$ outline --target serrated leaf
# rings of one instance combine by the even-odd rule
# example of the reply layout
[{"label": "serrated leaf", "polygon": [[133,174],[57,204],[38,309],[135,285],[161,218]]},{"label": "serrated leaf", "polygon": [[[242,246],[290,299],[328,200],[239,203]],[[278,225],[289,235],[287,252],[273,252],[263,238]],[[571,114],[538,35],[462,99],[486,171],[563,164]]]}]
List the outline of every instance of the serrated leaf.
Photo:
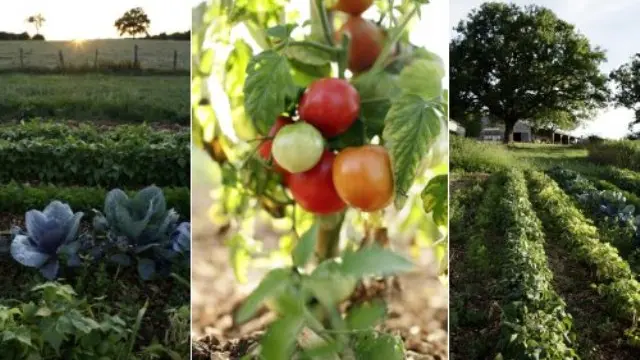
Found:
[{"label": "serrated leaf", "polygon": [[405,359],[404,349],[404,345],[400,337],[385,333],[379,333],[372,331],[361,334],[358,335],[354,347],[356,360],[401,360]]},{"label": "serrated leaf", "polygon": [[426,100],[440,97],[442,93],[442,80],[445,74],[445,71],[441,63],[435,60],[420,59],[414,61],[401,71],[399,77],[399,87],[406,93],[410,93],[420,95]]},{"label": "serrated leaf", "polygon": [[283,54],[289,59],[291,59],[301,63],[313,66],[323,66],[331,63],[332,55],[322,50],[306,46],[301,46],[298,45],[294,46],[288,46],[283,50]]},{"label": "serrated leaf", "polygon": [[399,209],[403,207],[406,200],[408,191],[416,177],[416,173],[421,161],[425,157],[441,131],[441,115],[436,109],[434,104],[426,101],[418,95],[412,94],[404,94],[395,100],[385,119],[385,127],[383,133],[384,144],[390,155],[395,184],[395,206]]},{"label": "serrated leaf", "polygon": [[291,69],[286,58],[271,50],[268,50],[252,58],[247,68],[247,77],[244,86],[244,90],[245,96],[244,101],[246,113],[250,116],[257,130],[263,135],[267,134],[277,117],[279,115],[286,110],[287,100],[296,98],[297,90],[291,75]]},{"label": "serrated leaf", "polygon": [[366,128],[368,136],[372,137],[381,134],[385,125],[385,119],[392,103],[392,99],[400,93],[396,78],[392,75],[385,72],[375,73],[367,72],[354,79],[352,83],[359,93],[361,101],[360,110],[360,116]]},{"label": "serrated leaf", "polygon": [[313,254],[316,245],[318,225],[314,223],[311,228],[306,231],[299,240],[296,246],[293,250],[292,255],[294,265],[298,267],[303,267],[309,260]]},{"label": "serrated leaf", "polygon": [[423,202],[423,206],[426,213],[433,212],[433,219],[436,224],[442,226],[446,225],[448,221],[448,175],[444,174],[445,175],[439,175],[431,179],[422,191],[421,196]]},{"label": "serrated leaf", "polygon": [[390,250],[374,245],[362,249],[355,252],[347,252],[342,259],[341,270],[343,274],[352,276],[359,279],[365,276],[381,275],[379,276],[395,274],[408,271],[412,269],[414,265],[410,261],[398,254]]},{"label": "serrated leaf", "polygon": [[361,330],[374,327],[383,321],[385,315],[387,310],[383,301],[376,301],[375,302],[362,304],[351,309],[347,315],[345,320],[349,329],[356,330]]},{"label": "serrated leaf", "polygon": [[251,318],[265,300],[281,292],[289,285],[290,281],[291,271],[287,269],[275,269],[267,273],[258,286],[245,300],[235,316],[236,322],[241,323],[246,321]]},{"label": "serrated leaf", "polygon": [[366,141],[366,137],[365,128],[364,124],[362,120],[358,118],[347,130],[347,131],[335,137],[328,140],[328,147],[332,150],[341,150],[347,147],[356,147],[364,145]]},{"label": "serrated leaf", "polygon": [[261,357],[266,360],[272,360],[291,359],[295,346],[297,336],[302,330],[304,323],[304,318],[298,314],[296,315],[288,315],[272,323],[261,341],[262,348]]},{"label": "serrated leaf", "polygon": [[281,24],[283,25],[278,25],[271,27],[266,30],[266,34],[269,36],[280,39],[284,40],[289,38],[294,29],[299,25],[296,24]]}]

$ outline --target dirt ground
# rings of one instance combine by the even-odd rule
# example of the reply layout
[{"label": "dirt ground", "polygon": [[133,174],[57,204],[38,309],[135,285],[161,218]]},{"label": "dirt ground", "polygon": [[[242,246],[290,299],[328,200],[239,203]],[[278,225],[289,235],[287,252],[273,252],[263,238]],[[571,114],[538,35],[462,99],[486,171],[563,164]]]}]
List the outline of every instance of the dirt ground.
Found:
[{"label": "dirt ground", "polygon": [[[193,359],[211,359],[216,360],[239,359],[258,341],[263,331],[274,318],[272,313],[263,310],[255,319],[235,327],[232,322],[233,312],[247,295],[258,283],[268,268],[251,268],[248,277],[249,281],[245,284],[238,283],[229,264],[228,251],[223,245],[224,237],[207,218],[207,211],[211,204],[206,186],[194,184],[192,188],[192,232],[193,236],[192,267],[192,336],[194,340]],[[448,289],[438,278],[438,265],[434,255],[428,248],[416,262],[418,266],[415,271],[400,276],[397,286],[380,286],[389,282],[372,282],[365,291],[375,292],[377,288],[385,288],[379,293],[388,301],[389,315],[384,325],[385,329],[399,335],[404,339],[408,359],[441,360],[447,359]],[[269,239],[269,229],[264,229],[265,238]]]}]

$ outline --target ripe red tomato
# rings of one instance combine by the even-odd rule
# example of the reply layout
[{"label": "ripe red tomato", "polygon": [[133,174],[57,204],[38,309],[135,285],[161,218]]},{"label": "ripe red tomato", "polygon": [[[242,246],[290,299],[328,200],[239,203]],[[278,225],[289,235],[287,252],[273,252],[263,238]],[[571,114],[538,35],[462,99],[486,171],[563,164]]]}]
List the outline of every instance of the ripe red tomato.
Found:
[{"label": "ripe red tomato", "polygon": [[374,0],[339,0],[337,4],[335,5],[334,9],[342,11],[348,13],[352,15],[357,16],[361,14],[369,8],[372,4]]},{"label": "ripe red tomato", "polygon": [[[258,152],[262,159],[268,162],[272,157],[271,150],[273,142],[273,139],[280,129],[285,126],[294,123],[289,117],[283,116],[279,116],[274,124],[270,130],[268,134],[269,139],[265,140],[261,143],[259,147]],[[283,175],[285,178],[288,172],[284,169],[273,159],[272,165],[275,171]]]},{"label": "ripe red tomato", "polygon": [[343,79],[331,78],[324,78],[315,81],[310,85],[302,96],[299,105],[299,114],[301,119],[309,123],[319,129],[324,136],[329,138],[334,137],[346,131],[355,122],[360,110],[360,97],[357,91],[350,83]]},{"label": "ripe red tomato", "polygon": [[288,185],[295,200],[306,210],[318,214],[326,214],[341,211],[347,206],[340,198],[337,193],[333,183],[332,170],[335,156],[332,152],[325,150],[320,160],[316,166],[306,172],[291,174],[288,180]]},{"label": "ripe red tomato", "polygon": [[393,200],[394,188],[393,177],[390,158],[388,152],[384,147],[376,145],[365,145],[360,147],[353,147],[342,150],[337,156],[333,165],[333,182],[337,192],[342,200],[351,206],[367,212],[377,211],[386,207]]},{"label": "ripe red tomato", "polygon": [[339,42],[342,37],[343,32],[349,34],[351,39],[349,47],[348,69],[357,74],[367,70],[372,67],[382,50],[385,36],[382,30],[373,23],[360,17],[354,16],[350,16],[346,23],[339,29],[335,36]]}]

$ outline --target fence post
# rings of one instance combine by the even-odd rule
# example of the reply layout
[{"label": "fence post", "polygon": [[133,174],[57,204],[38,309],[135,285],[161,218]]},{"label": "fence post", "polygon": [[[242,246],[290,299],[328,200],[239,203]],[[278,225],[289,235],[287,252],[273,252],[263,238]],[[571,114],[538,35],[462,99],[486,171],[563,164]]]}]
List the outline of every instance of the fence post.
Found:
[{"label": "fence post", "polygon": [[64,61],[63,53],[62,50],[59,50],[59,56],[60,68],[63,69],[65,68]]},{"label": "fence post", "polygon": [[20,68],[23,69],[24,67],[24,51],[22,47],[20,47],[20,52],[19,50],[20,58]]},{"label": "fence post", "polygon": [[177,50],[174,50],[173,59],[173,70],[176,71],[177,69],[177,64],[178,54]]},{"label": "fence post", "polygon": [[138,50],[138,46],[136,43],[134,46],[134,68],[138,68],[139,67]]},{"label": "fence post", "polygon": [[97,49],[95,50],[94,67],[97,72],[98,68],[98,58],[99,50]]}]

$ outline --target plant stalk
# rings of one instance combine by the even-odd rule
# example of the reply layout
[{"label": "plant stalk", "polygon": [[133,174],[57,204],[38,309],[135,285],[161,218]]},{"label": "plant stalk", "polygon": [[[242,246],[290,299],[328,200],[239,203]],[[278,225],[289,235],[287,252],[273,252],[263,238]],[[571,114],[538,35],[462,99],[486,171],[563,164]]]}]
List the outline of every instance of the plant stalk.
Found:
[{"label": "plant stalk", "polygon": [[329,215],[317,216],[316,219],[319,225],[317,235],[316,248],[316,252],[319,262],[328,259],[336,257],[339,255],[339,243],[341,227],[346,213],[342,212],[333,214]]},{"label": "plant stalk", "polygon": [[401,23],[398,27],[394,28],[390,41],[386,43],[381,53],[371,69],[370,72],[374,72],[382,69],[390,54],[395,45],[402,35],[405,29],[411,20],[417,13],[419,9],[419,5],[415,5],[411,11],[406,15]]},{"label": "plant stalk", "polygon": [[327,12],[323,0],[315,0],[316,9],[320,17],[321,22],[324,36],[327,43],[332,46],[334,45],[331,29]]}]

